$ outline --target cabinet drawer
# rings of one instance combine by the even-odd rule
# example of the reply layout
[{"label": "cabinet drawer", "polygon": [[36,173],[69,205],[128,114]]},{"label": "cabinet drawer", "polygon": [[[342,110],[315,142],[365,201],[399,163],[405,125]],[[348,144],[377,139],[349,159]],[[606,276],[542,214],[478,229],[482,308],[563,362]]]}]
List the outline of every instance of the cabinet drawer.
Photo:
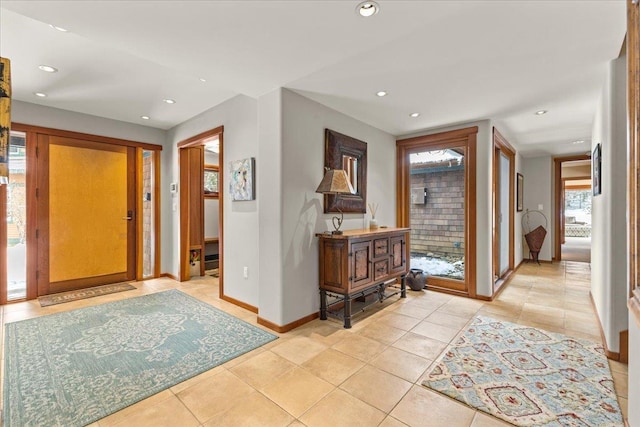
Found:
[{"label": "cabinet drawer", "polygon": [[384,239],[375,239],[374,242],[374,257],[378,257],[382,255],[385,255],[389,253],[389,242],[387,238],[382,238]]},{"label": "cabinet drawer", "polygon": [[388,259],[384,259],[384,260],[375,261],[374,264],[374,280],[376,280],[380,279],[389,274],[389,263]]}]

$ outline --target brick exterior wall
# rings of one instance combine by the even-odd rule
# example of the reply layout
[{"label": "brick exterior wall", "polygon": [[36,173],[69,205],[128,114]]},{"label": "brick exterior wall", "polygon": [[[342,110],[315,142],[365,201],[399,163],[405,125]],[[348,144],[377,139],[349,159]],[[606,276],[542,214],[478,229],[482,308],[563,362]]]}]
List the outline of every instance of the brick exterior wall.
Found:
[{"label": "brick exterior wall", "polygon": [[426,173],[411,173],[411,188],[427,188],[427,204],[411,204],[410,218],[411,226],[411,255],[424,256],[431,254],[441,257],[450,256],[459,257],[464,256],[464,226],[465,220],[464,203],[465,199],[464,178],[464,166],[459,166],[442,171],[440,168]]}]

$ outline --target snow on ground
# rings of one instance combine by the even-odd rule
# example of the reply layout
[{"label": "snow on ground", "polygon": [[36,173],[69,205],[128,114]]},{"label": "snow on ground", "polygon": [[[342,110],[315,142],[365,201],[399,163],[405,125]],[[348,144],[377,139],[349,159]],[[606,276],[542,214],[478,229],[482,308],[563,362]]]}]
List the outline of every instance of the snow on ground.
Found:
[{"label": "snow on ground", "polygon": [[410,261],[410,269],[421,269],[428,276],[442,276],[462,279],[464,276],[464,262],[460,260],[452,263],[446,260],[428,257],[412,257]]},{"label": "snow on ground", "polygon": [[7,247],[7,277],[8,283],[9,299],[24,297],[26,294],[26,244],[16,244],[18,245]]},{"label": "snow on ground", "polygon": [[574,217],[576,222],[580,222],[586,224],[591,224],[591,212],[581,209],[565,209],[565,218],[570,217]]}]

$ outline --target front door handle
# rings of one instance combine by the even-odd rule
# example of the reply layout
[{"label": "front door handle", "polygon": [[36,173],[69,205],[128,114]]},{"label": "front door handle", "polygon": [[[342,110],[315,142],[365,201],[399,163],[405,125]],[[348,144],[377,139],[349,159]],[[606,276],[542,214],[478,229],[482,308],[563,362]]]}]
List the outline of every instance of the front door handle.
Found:
[{"label": "front door handle", "polygon": [[128,212],[127,210],[127,215],[126,217],[122,217],[123,220],[127,220],[131,221],[133,218],[133,211],[129,210]]}]

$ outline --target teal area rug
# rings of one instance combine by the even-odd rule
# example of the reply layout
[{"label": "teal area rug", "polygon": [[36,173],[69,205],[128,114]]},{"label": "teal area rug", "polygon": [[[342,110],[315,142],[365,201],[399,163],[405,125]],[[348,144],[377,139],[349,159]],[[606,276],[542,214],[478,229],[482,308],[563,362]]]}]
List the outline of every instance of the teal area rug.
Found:
[{"label": "teal area rug", "polygon": [[517,426],[546,426],[607,427],[624,425],[618,404],[608,363],[601,346],[585,340],[580,340],[530,327],[478,316],[443,354],[422,383],[425,386]]},{"label": "teal area rug", "polygon": [[175,290],[158,293],[13,323],[6,324],[5,345],[4,426],[80,426],[88,424],[269,342],[277,337],[183,293]]}]

